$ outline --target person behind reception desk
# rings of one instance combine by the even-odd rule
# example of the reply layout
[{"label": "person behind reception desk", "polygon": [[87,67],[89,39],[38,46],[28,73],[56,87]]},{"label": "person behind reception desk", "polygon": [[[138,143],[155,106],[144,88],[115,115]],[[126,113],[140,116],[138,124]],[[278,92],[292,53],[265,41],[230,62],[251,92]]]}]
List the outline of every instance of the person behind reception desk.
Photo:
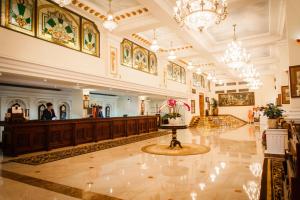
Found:
[{"label": "person behind reception desk", "polygon": [[46,104],[47,108],[47,109],[44,110],[41,118],[43,120],[52,120],[56,118],[56,117],[55,113],[53,109],[53,105],[52,103],[48,103]]},{"label": "person behind reception desk", "polygon": [[101,106],[97,107],[99,108],[98,111],[98,117],[100,118],[104,118],[102,110],[103,107]]}]

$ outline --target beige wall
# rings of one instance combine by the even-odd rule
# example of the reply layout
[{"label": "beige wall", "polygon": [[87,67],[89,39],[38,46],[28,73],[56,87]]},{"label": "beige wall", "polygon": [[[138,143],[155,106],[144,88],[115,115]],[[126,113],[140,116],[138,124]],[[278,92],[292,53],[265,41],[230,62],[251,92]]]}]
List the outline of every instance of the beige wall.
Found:
[{"label": "beige wall", "polygon": [[[300,21],[299,23],[300,15],[299,9],[300,7],[300,1],[298,0],[287,0],[287,5],[286,9],[287,17],[287,22],[286,26],[287,32],[288,42],[289,62],[289,66],[300,65],[300,45],[296,43],[295,39],[300,39]],[[290,108],[291,106],[291,110],[296,110],[294,109],[300,110],[300,98],[292,98]]]}]

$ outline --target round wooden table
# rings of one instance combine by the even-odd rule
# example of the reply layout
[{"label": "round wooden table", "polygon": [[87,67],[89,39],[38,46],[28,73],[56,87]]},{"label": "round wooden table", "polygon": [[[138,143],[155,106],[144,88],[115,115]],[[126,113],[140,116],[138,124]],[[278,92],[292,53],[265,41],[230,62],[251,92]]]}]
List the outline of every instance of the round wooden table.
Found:
[{"label": "round wooden table", "polygon": [[169,148],[173,149],[178,145],[181,149],[182,147],[181,143],[178,139],[177,141],[177,129],[186,129],[188,126],[184,124],[164,124],[166,125],[161,125],[160,128],[163,129],[171,129],[172,131],[172,140],[171,140]]}]

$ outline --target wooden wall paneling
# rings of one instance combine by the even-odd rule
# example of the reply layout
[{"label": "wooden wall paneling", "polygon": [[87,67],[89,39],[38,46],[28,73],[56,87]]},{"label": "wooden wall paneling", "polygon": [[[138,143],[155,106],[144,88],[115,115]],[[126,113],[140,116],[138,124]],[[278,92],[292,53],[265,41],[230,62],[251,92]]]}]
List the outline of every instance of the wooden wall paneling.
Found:
[{"label": "wooden wall paneling", "polygon": [[126,124],[125,120],[115,119],[114,121],[113,119],[112,129],[113,131],[112,132],[113,138],[124,137],[126,136],[126,132],[125,129],[126,131],[125,122]]}]

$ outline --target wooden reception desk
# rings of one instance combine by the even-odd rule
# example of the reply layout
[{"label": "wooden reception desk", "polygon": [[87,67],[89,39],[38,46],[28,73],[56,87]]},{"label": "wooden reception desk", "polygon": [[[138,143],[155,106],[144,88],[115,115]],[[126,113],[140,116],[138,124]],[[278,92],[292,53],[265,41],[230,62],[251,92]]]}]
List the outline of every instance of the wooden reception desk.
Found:
[{"label": "wooden reception desk", "polygon": [[48,150],[69,146],[75,146],[80,144],[122,137],[126,137],[132,135],[137,135],[143,133],[153,132],[158,130],[157,120],[157,116],[139,116],[135,117],[123,117],[95,119],[90,118],[86,119],[59,120],[49,121],[36,121],[38,120],[27,121],[20,123],[4,123],[3,140],[3,150],[5,155],[15,156],[26,153]]}]

